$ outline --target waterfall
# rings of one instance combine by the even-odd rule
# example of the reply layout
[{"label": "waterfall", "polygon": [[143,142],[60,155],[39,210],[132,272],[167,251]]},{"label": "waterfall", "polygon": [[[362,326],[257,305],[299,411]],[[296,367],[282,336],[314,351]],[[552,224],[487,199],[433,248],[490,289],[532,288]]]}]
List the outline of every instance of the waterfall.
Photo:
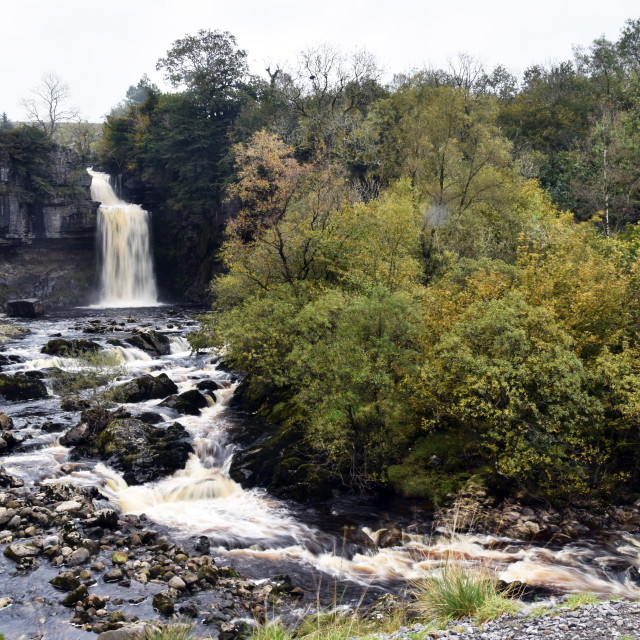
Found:
[{"label": "waterfall", "polygon": [[98,228],[101,263],[100,301],[98,307],[141,307],[157,305],[157,293],[152,261],[150,245],[149,214],[138,205],[125,203],[116,196],[109,182],[108,174],[87,170],[92,177],[91,196],[93,200],[101,203],[98,212]]}]

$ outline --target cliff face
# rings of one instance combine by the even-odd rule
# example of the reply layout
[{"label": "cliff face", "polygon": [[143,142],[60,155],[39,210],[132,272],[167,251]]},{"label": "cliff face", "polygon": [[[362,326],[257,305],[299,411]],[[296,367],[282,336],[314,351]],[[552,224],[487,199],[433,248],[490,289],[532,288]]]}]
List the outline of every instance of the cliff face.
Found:
[{"label": "cliff face", "polygon": [[91,201],[90,192],[91,179],[70,150],[55,147],[50,154],[49,182],[52,189],[44,196],[35,195],[29,185],[29,176],[19,175],[12,167],[11,158],[0,156],[0,247],[36,246],[51,247],[56,246],[93,248],[95,235],[97,204]]},{"label": "cliff face", "polygon": [[224,230],[229,219],[237,213],[234,203],[224,203],[217,206],[184,208],[179,210],[171,209],[160,187],[143,181],[139,177],[131,174],[124,174],[117,179],[118,196],[128,202],[139,204],[151,214],[153,255],[160,297],[164,300],[179,300],[197,304],[206,304],[210,302],[209,284],[212,278],[224,269],[218,255],[224,236]]},{"label": "cliff face", "polygon": [[88,302],[95,277],[95,246],[97,203],[91,202],[90,191],[91,179],[75,154],[70,150],[54,146],[42,149],[19,149],[23,155],[18,154],[15,145],[0,147],[0,305],[12,298],[41,297],[48,308],[70,306]]}]

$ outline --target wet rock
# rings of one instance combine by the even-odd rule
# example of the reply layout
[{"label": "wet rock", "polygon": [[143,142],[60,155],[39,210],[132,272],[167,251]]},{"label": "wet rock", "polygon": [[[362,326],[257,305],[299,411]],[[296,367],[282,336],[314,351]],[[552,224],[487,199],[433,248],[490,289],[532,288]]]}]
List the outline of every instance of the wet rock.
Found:
[{"label": "wet rock", "polygon": [[128,560],[128,556],[126,553],[122,552],[115,552],[112,556],[112,560],[113,564],[117,565],[121,565],[125,564]]},{"label": "wet rock", "polygon": [[6,302],[6,312],[9,317],[19,317],[34,318],[44,315],[44,304],[38,299],[34,298],[30,299],[10,300]]},{"label": "wet rock", "polygon": [[114,420],[100,435],[98,441],[98,456],[105,460],[112,466],[122,471],[124,479],[130,484],[140,484],[160,478],[184,467],[193,448],[187,441],[189,435],[182,425],[174,423],[166,427],[157,427],[133,418]]},{"label": "wet rock", "polygon": [[7,546],[4,552],[4,556],[16,562],[21,562],[26,559],[34,558],[40,554],[40,550],[33,546],[26,545],[15,543],[17,544],[11,544]]},{"label": "wet rock", "polygon": [[202,391],[215,391],[221,388],[220,384],[213,380],[202,380],[196,384],[196,388]]},{"label": "wet rock", "polygon": [[361,529],[356,526],[345,526],[343,529],[343,538],[344,540],[359,546],[363,546],[372,549],[376,548],[374,541]]},{"label": "wet rock", "polygon": [[82,585],[81,584],[77,577],[72,572],[68,571],[63,571],[53,578],[50,582],[53,586],[64,591],[73,591]]},{"label": "wet rock", "polygon": [[77,566],[85,563],[89,560],[91,555],[89,550],[84,547],[80,547],[80,548],[72,552],[66,560],[66,564],[69,566]]},{"label": "wet rock", "polygon": [[109,597],[102,596],[95,594],[91,594],[83,601],[83,605],[87,608],[93,607],[96,610],[104,608]]},{"label": "wet rock", "polygon": [[216,567],[209,565],[202,565],[198,570],[198,579],[207,581],[206,582],[211,585],[215,585],[219,579],[219,573]]},{"label": "wet rock", "polygon": [[0,455],[4,455],[12,451],[19,442],[15,437],[10,431],[2,431],[0,434]]},{"label": "wet rock", "polygon": [[192,389],[181,394],[171,396],[162,402],[159,406],[169,407],[182,414],[193,415],[199,415],[201,409],[207,407],[208,403],[204,395],[197,390]]},{"label": "wet rock", "polygon": [[41,380],[31,378],[23,374],[9,375],[0,373],[0,394],[6,401],[20,401],[45,398],[49,395],[44,384]]},{"label": "wet rock", "polygon": [[88,595],[88,591],[86,585],[82,584],[81,585],[69,593],[66,597],[61,600],[61,604],[64,606],[72,607],[76,605],[76,603],[84,600]]},{"label": "wet rock", "polygon": [[0,487],[14,488],[18,488],[24,486],[24,482],[20,479],[8,473],[4,468],[0,467]]},{"label": "wet rock", "polygon": [[199,536],[194,547],[197,552],[203,554],[208,554],[210,549],[211,544],[209,538],[206,536]]},{"label": "wet rock", "polygon": [[41,428],[44,432],[49,433],[58,432],[64,429],[66,426],[61,423],[57,423],[49,421],[45,421],[41,426]]},{"label": "wet rock", "polygon": [[402,533],[400,529],[396,527],[389,527],[391,528],[386,528],[381,531],[378,536],[378,546],[381,548],[387,548],[397,546],[402,543]]},{"label": "wet rock", "polygon": [[80,411],[91,408],[91,403],[83,398],[75,397],[65,397],[61,402],[61,410],[71,412]]},{"label": "wet rock", "polygon": [[117,388],[117,397],[120,402],[133,403],[145,401],[153,399],[160,399],[177,393],[178,389],[174,382],[164,373],[157,376],[144,375],[129,382]]},{"label": "wet rock", "polygon": [[5,431],[11,430],[13,427],[13,422],[12,418],[8,416],[4,413],[0,411],[0,430]]},{"label": "wet rock", "polygon": [[[95,444],[95,440],[106,427],[113,418],[112,414],[107,410],[99,408],[85,410],[87,411],[82,411],[80,423],[72,428],[60,438],[60,443],[65,446],[74,447],[80,447],[88,449]],[[81,451],[86,455],[89,451]]]},{"label": "wet rock", "polygon": [[124,576],[122,569],[114,569],[104,574],[103,579],[105,583],[117,582],[121,580]]},{"label": "wet rock", "polygon": [[144,412],[137,417],[138,419],[147,424],[154,425],[165,422],[165,418],[157,413],[151,412]]},{"label": "wet rock", "polygon": [[147,329],[135,328],[132,337],[124,339],[131,345],[153,355],[162,356],[170,354],[170,341],[168,337],[155,331]]},{"label": "wet rock", "polygon": [[97,525],[103,528],[110,529],[115,529],[118,524],[118,515],[115,510],[109,509],[102,509],[94,512],[94,516],[97,521]]},{"label": "wet rock", "polygon": [[2,609],[12,604],[13,604],[13,598],[11,597],[1,597],[0,600],[0,609]]},{"label": "wet rock", "polygon": [[171,616],[174,612],[175,609],[173,601],[169,595],[165,593],[159,593],[154,596],[152,602],[153,608],[161,614],[165,616]]},{"label": "wet rock", "polygon": [[187,586],[185,582],[179,576],[174,576],[168,581],[168,586],[172,588],[180,591],[185,590]]},{"label": "wet rock", "polygon": [[94,341],[81,339],[68,340],[60,338],[56,338],[49,341],[41,350],[41,352],[48,355],[69,357],[78,354],[96,352],[101,350],[101,346]]},{"label": "wet rock", "polygon": [[198,614],[198,609],[193,603],[187,603],[179,607],[179,613],[186,618],[197,618]]}]

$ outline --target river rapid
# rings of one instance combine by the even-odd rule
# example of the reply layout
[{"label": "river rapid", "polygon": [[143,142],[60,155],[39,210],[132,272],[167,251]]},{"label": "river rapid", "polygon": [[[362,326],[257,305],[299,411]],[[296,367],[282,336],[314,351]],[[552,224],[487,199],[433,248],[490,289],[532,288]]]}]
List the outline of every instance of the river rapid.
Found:
[{"label": "river rapid", "polygon": [[[1,370],[7,374],[44,370],[53,367],[73,372],[80,365],[73,359],[41,354],[41,349],[51,338],[91,338],[120,360],[127,374],[116,385],[146,373],[166,373],[183,393],[205,380],[215,381],[217,389],[199,416],[183,416],[153,400],[125,406],[134,415],[155,410],[166,421],[179,421],[190,435],[194,449],[184,469],[155,482],[129,487],[119,472],[96,460],[71,460],[71,450],[58,442],[61,435],[79,422],[79,411],[63,411],[49,381],[49,398],[24,402],[0,402],[0,409],[14,420],[13,434],[22,442],[0,462],[7,472],[22,479],[27,486],[37,483],[70,483],[84,487],[97,487],[103,496],[97,506],[115,505],[124,513],[143,516],[186,547],[192,548],[199,536],[208,536],[217,565],[228,564],[255,581],[286,572],[305,592],[306,602],[332,597],[337,584],[347,599],[358,600],[364,593],[369,601],[386,591],[400,593],[409,583],[453,560],[490,569],[507,582],[516,581],[556,591],[589,591],[635,599],[639,596],[640,535],[629,532],[593,532],[569,544],[527,543],[505,537],[456,533],[432,528],[432,518],[415,503],[410,510],[393,501],[386,504],[367,498],[340,496],[325,504],[311,507],[275,499],[262,489],[245,489],[228,476],[234,450],[232,435],[254,419],[230,403],[239,379],[218,367],[215,353],[192,354],[185,335],[196,327],[187,310],[159,307],[141,309],[76,309],[39,319],[14,322],[29,329],[27,336],[0,347],[1,354],[15,359]],[[35,572],[17,572],[13,563],[3,557],[0,562],[0,595],[14,597],[14,604],[0,611],[0,631],[11,637],[32,637],[18,632],[36,620],[53,632],[46,637],[96,637],[78,629],[68,636],[68,615],[53,621],[54,605],[43,618],[36,603],[54,602],[60,597],[47,582],[57,571],[42,564]],[[171,353],[158,357],[121,342],[136,327],[149,327],[170,338]],[[384,548],[345,541],[343,527],[351,527],[377,542],[381,530],[390,524],[399,526],[403,533],[396,545]],[[157,586],[133,583],[130,589],[111,587],[124,593],[153,593]],[[98,325],[109,328],[108,332],[87,334],[86,329]],[[154,617],[149,602],[140,609],[139,616]]]}]

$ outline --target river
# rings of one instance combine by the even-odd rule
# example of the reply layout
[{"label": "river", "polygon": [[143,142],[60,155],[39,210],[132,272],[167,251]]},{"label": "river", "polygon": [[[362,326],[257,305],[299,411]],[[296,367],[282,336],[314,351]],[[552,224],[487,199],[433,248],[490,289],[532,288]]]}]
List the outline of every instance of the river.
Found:
[{"label": "river", "polygon": [[[102,349],[117,355],[126,373],[115,385],[145,373],[166,373],[183,393],[204,380],[214,381],[218,387],[206,408],[197,416],[182,416],[170,409],[157,406],[162,400],[128,404],[127,409],[134,415],[153,410],[160,413],[165,421],[179,420],[190,434],[195,450],[184,469],[147,485],[129,486],[117,471],[96,460],[70,460],[70,449],[59,444],[59,437],[78,422],[80,413],[60,409],[61,397],[54,395],[42,400],[0,404],[0,409],[13,418],[15,434],[22,442],[1,462],[5,469],[30,484],[64,482],[98,487],[104,497],[126,513],[142,514],[189,546],[201,535],[208,536],[218,563],[229,564],[256,580],[286,571],[310,594],[335,581],[349,586],[352,597],[367,592],[370,598],[385,591],[395,592],[452,558],[489,568],[506,581],[516,580],[563,591],[584,590],[633,598],[639,593],[632,569],[639,567],[640,539],[636,534],[617,532],[591,536],[563,545],[526,543],[506,538],[429,530],[430,514],[400,509],[393,501],[385,505],[367,498],[340,496],[325,504],[313,507],[280,501],[261,489],[244,489],[227,474],[234,451],[229,435],[253,418],[229,403],[238,382],[233,375],[219,368],[214,353],[191,354],[185,335],[196,326],[187,313],[162,306],[145,309],[78,309],[20,323],[31,331],[23,338],[4,345],[2,354],[20,361],[4,366],[3,373],[17,373],[57,368],[72,371],[78,368],[77,360],[41,354],[42,347],[53,337],[90,338],[100,343]],[[342,532],[345,525],[357,526],[375,541],[379,530],[388,522],[400,524],[403,530],[402,542],[390,548],[369,549],[344,543]],[[134,327],[150,327],[169,337],[172,353],[154,357],[122,341]],[[2,592],[24,597],[25,584],[37,596],[51,598],[51,589],[42,578],[32,577],[13,582],[12,563],[4,558],[0,565]],[[109,332],[87,335],[85,328],[97,325],[96,320]],[[21,624],[22,615],[14,604],[10,619]]]}]

